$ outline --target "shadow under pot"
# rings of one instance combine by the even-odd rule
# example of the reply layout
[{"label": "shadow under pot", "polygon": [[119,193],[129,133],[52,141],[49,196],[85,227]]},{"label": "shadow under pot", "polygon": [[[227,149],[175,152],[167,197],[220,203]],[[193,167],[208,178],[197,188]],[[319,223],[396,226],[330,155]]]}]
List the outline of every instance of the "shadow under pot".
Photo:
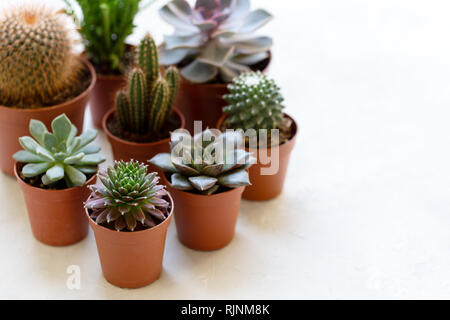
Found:
[{"label": "shadow under pot", "polygon": [[165,175],[162,175],[163,182],[167,187],[174,200],[176,205],[175,216],[175,221],[178,237],[181,243],[190,248],[195,250],[208,251],[220,249],[226,246],[233,240],[239,211],[241,197],[245,187],[240,187],[216,194],[210,195],[203,195],[195,194],[173,188]]},{"label": "shadow under pot", "polygon": [[[280,195],[282,192],[289,164],[290,156],[295,144],[298,128],[297,124],[293,118],[286,114],[283,115],[292,121],[291,130],[291,136],[289,140],[278,146],[261,150],[260,148],[255,149],[247,148],[245,151],[252,152],[257,159],[257,163],[250,167],[248,171],[251,184],[246,187],[242,197],[247,200],[260,201],[270,200]],[[223,115],[217,124],[217,128],[221,128],[227,116]]]},{"label": "shadow under pot", "polygon": [[[223,99],[223,95],[229,93],[227,86],[230,83],[193,83],[180,76],[180,84],[178,93],[175,104],[183,114],[185,116],[186,124],[186,129],[192,134],[194,134],[194,121],[202,121],[202,131],[208,128],[215,128],[217,122],[222,115],[222,110],[226,103]],[[271,52],[269,52],[269,57],[263,61],[251,67],[252,70],[256,71],[258,70],[264,73],[267,73],[272,57]]]},{"label": "shadow under pot", "polygon": [[50,127],[52,120],[61,114],[65,113],[71,121],[77,128],[80,133],[83,129],[85,109],[89,100],[92,91],[96,82],[96,76],[94,68],[87,60],[82,59],[90,73],[91,79],[90,85],[78,96],[68,101],[57,105],[40,108],[26,109],[0,106],[0,170],[9,175],[14,176],[14,166],[15,162],[12,157],[14,153],[22,149],[19,143],[19,137],[25,136],[29,136],[29,123],[31,119],[40,120],[48,127]]},{"label": "shadow under pot", "polygon": [[126,232],[119,232],[97,224],[90,218],[88,210],[85,208],[85,214],[94,233],[103,274],[106,280],[113,285],[124,288],[137,288],[145,286],[157,280],[161,274],[165,244],[167,230],[170,224],[174,207],[174,203],[169,194],[171,208],[170,212],[165,220],[159,224],[151,228],[140,231]]},{"label": "shadow under pot", "polygon": [[[167,138],[154,142],[145,143],[128,141],[115,135],[110,129],[115,123],[117,124],[115,109],[114,107],[103,117],[103,128],[111,145],[114,160],[122,160],[127,162],[133,159],[148,164],[148,160],[157,154],[162,153],[170,153],[170,134],[169,132]],[[174,125],[173,130],[185,127],[185,121],[183,115],[175,108],[173,108],[172,117],[173,123],[177,123],[180,125]],[[159,169],[150,164],[149,165],[150,169],[159,173],[161,173]]]},{"label": "shadow under pot", "polygon": [[88,224],[84,216],[84,208],[83,203],[91,192],[86,186],[96,183],[96,175],[91,176],[84,186],[81,186],[58,190],[51,190],[35,187],[27,183],[19,176],[18,171],[21,164],[17,163],[14,167],[14,172],[19,185],[24,197],[31,227],[34,237],[42,243],[53,246],[65,246],[77,243],[86,237],[88,233]]}]

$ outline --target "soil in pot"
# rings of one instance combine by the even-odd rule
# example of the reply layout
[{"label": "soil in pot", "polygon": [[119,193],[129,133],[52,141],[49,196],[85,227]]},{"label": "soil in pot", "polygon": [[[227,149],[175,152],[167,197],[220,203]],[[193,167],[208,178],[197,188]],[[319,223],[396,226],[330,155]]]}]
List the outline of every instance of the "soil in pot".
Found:
[{"label": "soil in pot", "polygon": [[[247,200],[258,201],[263,201],[272,199],[281,194],[288,169],[291,152],[295,144],[298,128],[294,119],[285,113],[283,124],[280,128],[280,145],[264,150],[246,148],[248,152],[252,152],[257,158],[257,163],[249,168],[249,174],[251,185],[246,187],[242,197]],[[227,115],[222,115],[216,127],[223,131],[227,129],[224,123]],[[262,170],[267,170],[272,167],[278,167],[278,170],[273,174],[262,174]],[[260,152],[264,153],[264,158],[268,158],[268,163],[262,161]],[[273,152],[274,148],[276,148],[276,152]],[[272,143],[269,140],[268,144]]]},{"label": "soil in pot", "polygon": [[178,237],[181,243],[190,248],[195,250],[206,251],[216,250],[224,247],[232,241],[234,236],[240,204],[241,197],[245,187],[240,187],[215,194],[207,196],[192,193],[175,189],[171,187],[167,176],[163,175],[163,180],[172,196],[176,205],[176,209],[174,214]]},{"label": "soil in pot", "polygon": [[[132,159],[149,164],[148,160],[159,153],[170,152],[170,147],[169,143],[170,139],[170,132],[171,132],[179,128],[184,128],[184,116],[174,107],[171,119],[160,133],[156,135],[151,135],[140,137],[132,135],[123,131],[115,116],[115,110],[111,109],[105,116],[103,120],[103,128],[111,145],[113,154],[114,160],[130,161]],[[149,170],[157,172],[161,176],[162,172],[157,168],[150,164],[149,165]]]},{"label": "soil in pot", "polygon": [[[194,134],[194,121],[202,121],[202,126],[201,130],[205,130],[207,128],[214,128],[222,114],[222,109],[226,104],[222,97],[223,95],[228,93],[227,87],[228,83],[223,82],[220,78],[218,78],[208,83],[202,84],[191,83],[185,79],[181,78],[179,92],[175,101],[175,103],[185,117],[186,121],[186,129],[190,131],[191,134]],[[267,72],[271,59],[271,54],[268,58],[250,67],[255,71]],[[188,61],[184,61],[177,66],[182,67],[190,62]]]},{"label": "soil in pot", "polygon": [[112,229],[109,225],[104,226],[96,224],[89,216],[89,212],[85,210],[87,218],[94,232],[95,237],[103,274],[106,280],[112,284],[124,288],[137,288],[145,286],[153,282],[158,279],[162,270],[162,266],[167,229],[169,227],[174,207],[172,198],[169,195],[167,199],[171,205],[169,209],[165,213],[166,219],[154,227],[131,232],[127,231],[123,231],[119,232]]},{"label": "soil in pot", "polygon": [[85,185],[80,187],[68,188],[62,188],[62,184],[51,188],[40,188],[36,179],[22,179],[20,174],[23,163],[18,163],[14,168],[15,175],[24,196],[30,223],[34,237],[38,240],[45,244],[53,246],[64,246],[73,244],[78,242],[85,238],[88,232],[88,224],[84,216],[84,211],[83,202],[91,192],[86,186],[95,183],[96,179],[95,175],[90,176]]},{"label": "soil in pot", "polygon": [[49,128],[53,119],[63,113],[67,115],[73,124],[77,127],[80,133],[83,128],[85,109],[91,93],[96,81],[96,74],[91,64],[87,60],[83,60],[89,73],[90,84],[83,92],[72,99],[58,105],[39,108],[26,109],[6,107],[0,105],[0,135],[1,139],[0,148],[0,169],[5,173],[14,176],[14,161],[11,155],[22,149],[18,141],[19,137],[29,135],[29,121],[32,119],[40,120]]}]

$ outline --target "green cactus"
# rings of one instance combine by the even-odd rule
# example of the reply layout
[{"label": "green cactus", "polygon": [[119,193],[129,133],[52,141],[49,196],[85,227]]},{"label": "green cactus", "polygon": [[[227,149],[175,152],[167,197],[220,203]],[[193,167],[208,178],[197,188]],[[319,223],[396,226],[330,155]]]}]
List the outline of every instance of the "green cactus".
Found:
[{"label": "green cactus", "polygon": [[72,36],[76,31],[67,22],[64,15],[44,6],[21,6],[14,8],[8,8],[0,17],[0,105],[22,108],[33,108],[53,105],[63,102],[78,91],[81,83],[83,64],[74,50],[76,43]]},{"label": "green cactus", "polygon": [[273,79],[269,79],[259,71],[245,73],[234,79],[232,83],[228,86],[230,93],[223,96],[224,100],[229,104],[223,108],[224,113],[229,115],[225,122],[228,127],[234,129],[241,129],[245,130],[250,129],[277,129],[283,119],[283,104],[284,99],[280,92],[280,88],[278,87]]},{"label": "green cactus", "polygon": [[172,106],[178,91],[179,83],[179,74],[177,69],[173,67],[167,69],[163,79],[159,71],[157,47],[151,36],[147,34],[138,47],[137,61],[138,67],[133,70],[130,74],[128,84],[128,92],[122,91],[117,94],[116,102],[118,118],[122,128],[129,132],[143,135],[160,131],[169,117],[172,111]]}]

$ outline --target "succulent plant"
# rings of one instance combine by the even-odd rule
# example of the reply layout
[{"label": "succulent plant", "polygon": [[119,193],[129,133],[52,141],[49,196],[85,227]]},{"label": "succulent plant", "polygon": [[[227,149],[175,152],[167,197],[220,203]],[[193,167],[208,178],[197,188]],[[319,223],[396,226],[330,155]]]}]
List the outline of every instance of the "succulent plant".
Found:
[{"label": "succulent plant", "polygon": [[179,190],[192,191],[206,195],[210,195],[220,191],[220,187],[233,188],[249,185],[250,183],[247,169],[255,163],[256,159],[242,148],[243,144],[243,136],[241,132],[227,132],[222,134],[208,129],[192,137],[188,133],[176,131],[171,134],[171,154],[167,153],[161,153],[152,158],[149,162],[164,171],[171,174],[171,186]]},{"label": "succulent plant", "polygon": [[133,160],[129,162],[115,161],[113,166],[99,172],[98,177],[101,183],[89,187],[92,191],[92,195],[85,204],[85,208],[90,209],[90,217],[98,224],[107,224],[114,223],[113,226],[118,232],[125,228],[132,232],[139,226],[146,228],[154,226],[165,220],[168,215],[168,211],[170,204],[163,197],[169,195],[162,185],[158,185],[159,178],[155,172],[151,173],[147,173],[147,166]]},{"label": "succulent plant", "polygon": [[44,185],[51,185],[59,181],[64,179],[67,187],[81,186],[85,184],[86,180],[86,174],[96,174],[98,165],[106,160],[99,152],[100,148],[89,144],[97,137],[97,130],[88,130],[79,136],[76,136],[77,130],[64,113],[54,119],[51,124],[53,133],[50,133],[42,122],[37,120],[31,120],[29,126],[29,131],[33,137],[25,136],[18,139],[24,150],[19,151],[12,156],[17,161],[25,164],[21,171],[24,177],[29,178],[41,176],[41,180]]},{"label": "succulent plant", "polygon": [[268,37],[251,35],[273,17],[266,11],[262,9],[255,10],[250,12],[250,0],[197,0],[194,7],[190,6],[187,0],[173,0],[159,10],[161,17],[175,28],[174,34],[165,36],[163,46],[161,50],[161,64],[166,65],[174,65],[182,63],[181,73],[184,78],[195,83],[203,83],[213,80],[218,76],[223,82],[230,82],[233,78],[246,71],[250,71],[249,67],[266,59],[269,55],[268,51],[272,45],[272,39]]},{"label": "succulent plant", "polygon": [[[83,38],[87,53],[89,59],[95,64],[97,71],[103,74],[114,73],[124,73],[125,67],[127,48],[125,41],[135,28],[134,21],[136,15],[145,8],[152,4],[155,0],[144,1],[140,0],[64,0],[67,6],[66,11],[73,16],[81,27],[80,32]],[[74,2],[77,2],[81,9],[82,13],[82,18],[75,14]]]},{"label": "succulent plant", "polygon": [[5,10],[0,18],[0,104],[13,107],[28,108],[48,106],[63,102],[77,91],[82,84],[81,77],[83,66],[79,56],[74,51],[75,42],[74,37],[76,30],[69,25],[65,19],[65,15],[43,6],[22,6]]},{"label": "succulent plant", "polygon": [[229,115],[225,121],[226,127],[234,129],[241,129],[245,130],[250,129],[276,129],[283,120],[283,104],[284,99],[280,92],[280,88],[278,87],[273,79],[269,79],[260,72],[249,72],[243,74],[236,78],[228,86],[230,93],[223,96],[228,105],[223,108],[224,113]]},{"label": "succulent plant", "polygon": [[151,36],[147,34],[138,47],[137,61],[138,67],[131,71],[128,82],[127,92],[122,90],[117,94],[116,101],[117,112],[122,128],[129,132],[141,134],[160,131],[172,112],[172,106],[178,91],[179,79],[179,75],[178,71],[175,67],[171,67],[166,70],[164,77],[161,77],[159,70],[157,46]]}]

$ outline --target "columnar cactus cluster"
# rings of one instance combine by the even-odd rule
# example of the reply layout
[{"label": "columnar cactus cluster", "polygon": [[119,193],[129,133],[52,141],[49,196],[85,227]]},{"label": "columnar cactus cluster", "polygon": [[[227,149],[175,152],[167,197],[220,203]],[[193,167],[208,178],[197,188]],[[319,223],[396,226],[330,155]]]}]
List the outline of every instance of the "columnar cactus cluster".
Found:
[{"label": "columnar cactus cluster", "polygon": [[224,100],[229,104],[223,108],[224,113],[228,114],[225,124],[230,128],[247,130],[248,129],[277,129],[283,118],[283,104],[284,99],[280,92],[280,88],[278,87],[273,79],[269,79],[260,72],[245,73],[234,79],[228,87],[230,94],[224,95]]},{"label": "columnar cactus cluster", "polygon": [[168,194],[163,185],[158,185],[159,179],[156,173],[148,173],[146,166],[133,160],[129,162],[116,161],[113,166],[98,173],[98,177],[101,183],[97,185],[90,186],[92,194],[88,201],[85,203],[85,207],[90,210],[90,217],[98,224],[111,224],[118,231],[126,229],[130,231],[134,231],[138,227],[148,228],[156,225],[165,220],[168,215],[169,202],[164,199]]},{"label": "columnar cactus cluster", "polygon": [[130,72],[127,91],[122,91],[117,94],[116,100],[117,114],[121,125],[123,129],[129,132],[140,134],[145,134],[151,132],[158,132],[164,125],[171,113],[174,100],[178,91],[179,81],[179,75],[178,71],[174,66],[167,69],[163,77],[161,77],[159,70],[157,47],[150,35],[146,35],[138,47],[137,60],[137,67]]},{"label": "columnar cactus cluster", "polygon": [[75,42],[73,35],[75,31],[65,19],[63,14],[42,6],[24,6],[8,9],[0,18],[0,105],[23,108],[43,107],[64,102],[73,92],[80,80],[80,75],[82,68],[82,63],[79,57],[74,51]]},{"label": "columnar cactus cluster", "polygon": [[194,192],[206,195],[210,195],[219,192],[220,187],[233,188],[250,185],[247,169],[253,165],[256,161],[252,154],[239,147],[243,145],[243,137],[242,133],[236,132],[229,132],[221,134],[208,129],[198,134],[193,137],[186,133],[174,132],[171,137],[171,154],[167,153],[161,153],[152,158],[149,162],[164,171],[171,174],[171,186],[177,189]]}]

